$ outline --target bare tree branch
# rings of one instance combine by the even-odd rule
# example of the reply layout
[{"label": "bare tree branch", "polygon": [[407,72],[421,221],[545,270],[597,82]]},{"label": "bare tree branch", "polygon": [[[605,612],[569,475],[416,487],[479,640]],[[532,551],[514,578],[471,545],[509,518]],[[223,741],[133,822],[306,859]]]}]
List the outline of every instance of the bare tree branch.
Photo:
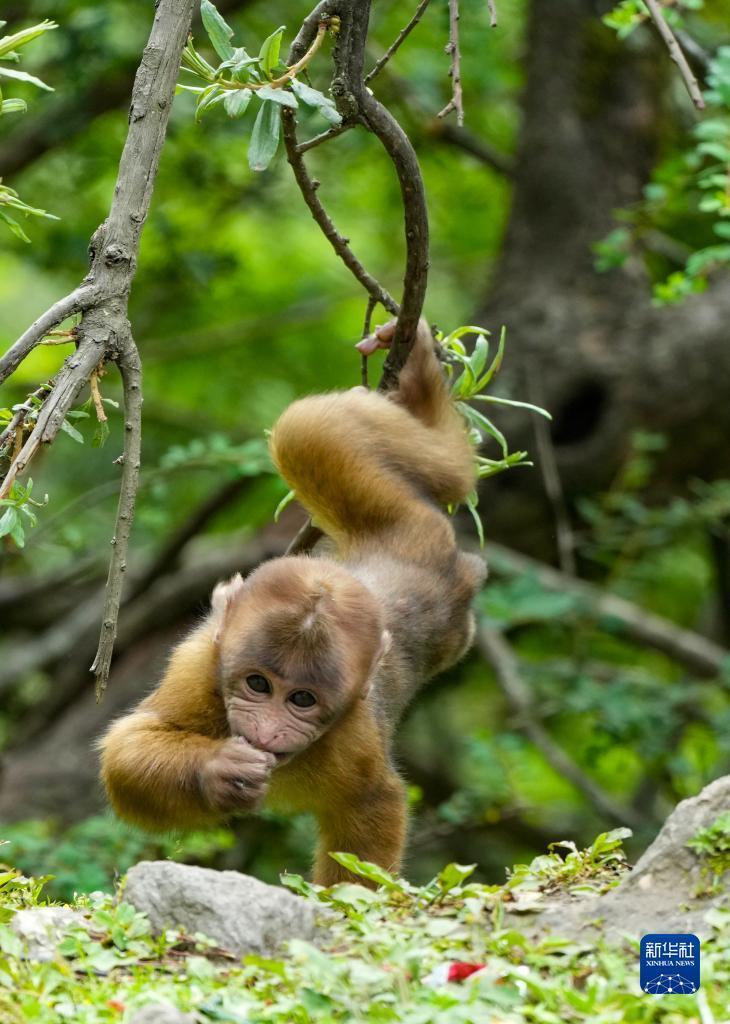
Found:
[{"label": "bare tree branch", "polygon": [[316,136],[297,145],[297,153],[302,154],[344,133],[354,126],[354,124],[343,120],[339,125],[335,125]]},{"label": "bare tree branch", "polygon": [[696,108],[701,110],[705,108],[705,102],[699,85],[675,36],[665,19],[660,5],[657,0],[645,0],[646,5],[657,28],[668,49],[671,58],[678,68],[687,88],[689,94]]},{"label": "bare tree branch", "polygon": [[456,112],[458,126],[463,126],[464,117],[463,102],[463,95],[461,83],[461,60],[459,36],[459,21],[460,17],[458,0],[449,0],[449,42],[446,47],[446,51],[451,57],[451,63],[449,74],[452,80],[452,96],[446,106],[436,115],[441,118],[446,116],[452,111]]},{"label": "bare tree branch", "polygon": [[643,819],[631,807],[620,804],[597,783],[585,774],[581,769],[552,738],[539,721],[532,716],[531,709],[533,702],[532,693],[521,677],[517,660],[511,647],[500,633],[482,624],[477,630],[477,643],[480,651],[493,668],[499,685],[517,719],[517,726],[543,755],[552,768],[581,792],[600,814],[620,825],[629,825],[634,828],[643,828]]},{"label": "bare tree branch", "polygon": [[0,383],[4,382],[52,329],[70,316],[88,308],[96,297],[93,289],[82,285],[58,301],[33,322],[14,344],[0,357]]},{"label": "bare tree branch", "polygon": [[425,127],[425,131],[439,141],[447,143],[461,150],[506,177],[512,177],[514,173],[514,162],[510,157],[499,150],[467,129],[439,119],[432,119]]},{"label": "bare tree branch", "polygon": [[158,0],[150,35],[135,78],[127,134],[109,214],[92,237],[90,269],[81,285],[37,320],[5,356],[0,366],[4,375],[10,373],[55,325],[73,312],[82,311],[82,319],[77,329],[78,349],[66,360],[39,412],[33,431],[12,463],[0,492],[7,495],[17,475],[24,470],[41,444],[52,441],[82,387],[105,361],[117,361],[122,374],[125,398],[125,439],[120,499],[106,594],[102,632],[94,665],[97,678],[97,695],[103,692],[109,669],[126,561],[126,551],[133,518],[140,457],[141,408],[141,367],[127,317],[128,298],[135,271],[140,236],[149,208],[175,90],[181,54],[189,29],[195,0]]},{"label": "bare tree branch", "polygon": [[303,197],[314,219],[338,256],[371,296],[393,314],[397,314],[399,307],[395,300],[367,270],[357,258],[349,245],[349,240],[338,231],[317,195],[319,183],[310,177],[305,165],[297,142],[295,117],[293,111],[283,107],[281,116],[282,122],[282,131],[288,160]]},{"label": "bare tree branch", "polygon": [[394,41],[372,68],[366,75],[364,79],[366,85],[377,75],[396,52],[411,32],[419,22],[428,5],[431,0],[421,0],[415,12],[407,24],[400,32]]},{"label": "bare tree branch", "polygon": [[730,666],[730,653],[710,640],[646,610],[627,600],[586,581],[571,577],[543,563],[501,545],[490,543],[487,547],[487,561],[494,572],[509,576],[526,575],[533,576],[541,586],[551,590],[574,595],[583,602],[586,612],[598,619],[603,619],[615,624],[617,631],[632,641],[653,648],[682,664],[701,677],[714,677]]},{"label": "bare tree branch", "polygon": [[98,647],[91,669],[96,677],[96,700],[102,699],[107,684],[116,634],[118,617],[127,565],[127,552],[135,508],[141,456],[142,406],[142,374],[139,354],[130,332],[121,344],[121,354],[117,360],[122,377],[125,415],[125,438],[122,459],[122,475],[115,530],[112,540],[112,553],[107,580],[101,630]]},{"label": "bare tree branch", "polygon": [[487,5],[490,17],[490,27],[495,28],[498,26],[498,16],[497,11],[496,0],[487,0]]}]

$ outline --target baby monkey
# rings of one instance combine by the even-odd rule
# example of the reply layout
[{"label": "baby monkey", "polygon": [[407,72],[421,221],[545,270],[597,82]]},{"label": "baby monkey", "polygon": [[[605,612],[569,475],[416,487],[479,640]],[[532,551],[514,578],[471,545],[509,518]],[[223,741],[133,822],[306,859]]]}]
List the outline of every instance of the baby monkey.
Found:
[{"label": "baby monkey", "polygon": [[[330,541],[322,556],[287,556],[264,563],[245,580],[238,575],[214,589],[210,614],[173,652],[162,682],[134,711],[114,723],[101,741],[103,779],[112,805],[121,817],[151,830],[190,829],[259,807],[314,812],[320,829],[314,881],[327,886],[350,876],[328,854],[344,850],[396,872],[400,866],[406,834],[406,793],[392,762],[392,734],[407,704],[427,680],[455,663],[470,647],[474,626],[470,603],[486,574],[480,558],[459,552],[444,506],[462,501],[475,485],[475,462],[463,422],[453,406],[428,324],[421,320],[414,345],[400,376],[398,390],[387,395],[362,389],[303,398],[286,409],[272,430],[271,449],[276,467]],[[356,346],[365,355],[391,344],[395,325],[392,321]]]}]

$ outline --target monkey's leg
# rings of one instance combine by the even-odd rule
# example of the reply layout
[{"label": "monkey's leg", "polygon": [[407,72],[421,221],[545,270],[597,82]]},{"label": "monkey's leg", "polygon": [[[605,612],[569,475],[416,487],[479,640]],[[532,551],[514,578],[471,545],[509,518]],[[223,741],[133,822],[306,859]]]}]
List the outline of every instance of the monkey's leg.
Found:
[{"label": "monkey's leg", "polygon": [[331,852],[353,853],[361,860],[375,863],[387,870],[397,874],[400,868],[405,843],[407,820],[407,803],[404,785],[396,773],[390,773],[373,789],[345,807],[333,808],[319,817],[320,834],[314,869],[314,880],[317,885],[330,886],[343,881],[355,881],[368,886],[368,881],[353,875],[329,856]]}]

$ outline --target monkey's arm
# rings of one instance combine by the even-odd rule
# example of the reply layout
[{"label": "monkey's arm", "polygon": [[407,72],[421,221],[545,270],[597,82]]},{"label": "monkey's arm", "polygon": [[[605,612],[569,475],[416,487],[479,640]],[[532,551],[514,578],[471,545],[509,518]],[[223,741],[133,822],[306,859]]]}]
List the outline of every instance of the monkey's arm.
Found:
[{"label": "monkey's arm", "polygon": [[223,702],[215,691],[215,647],[212,627],[206,626],[192,634],[175,649],[166,673],[158,689],[132,712],[113,724],[100,742],[102,777],[112,805],[120,817],[152,831],[196,828],[219,820],[226,812],[249,809],[259,801],[267,775],[262,754],[229,735]]},{"label": "monkey's arm", "polygon": [[437,506],[459,502],[473,489],[475,477],[474,461],[464,425],[453,407],[428,327],[422,321],[414,348],[401,374],[400,387],[393,400],[374,392],[353,391],[307,398],[293,403],[275,424],[271,440],[272,455],[279,470],[319,525],[335,538],[344,557],[356,554],[359,546],[377,537],[380,543],[397,548],[400,557],[424,556],[424,542],[436,553],[441,546],[453,548],[453,531]]}]

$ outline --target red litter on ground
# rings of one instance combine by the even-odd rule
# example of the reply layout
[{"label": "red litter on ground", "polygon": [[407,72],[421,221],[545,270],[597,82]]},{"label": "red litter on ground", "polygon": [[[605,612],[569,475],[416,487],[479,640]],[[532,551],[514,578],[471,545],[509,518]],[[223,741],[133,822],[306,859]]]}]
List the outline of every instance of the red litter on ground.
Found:
[{"label": "red litter on ground", "polygon": [[451,982],[461,982],[476,973],[484,969],[487,965],[481,963],[477,964],[460,961],[441,964],[423,978],[423,984],[433,987],[439,987]]}]

